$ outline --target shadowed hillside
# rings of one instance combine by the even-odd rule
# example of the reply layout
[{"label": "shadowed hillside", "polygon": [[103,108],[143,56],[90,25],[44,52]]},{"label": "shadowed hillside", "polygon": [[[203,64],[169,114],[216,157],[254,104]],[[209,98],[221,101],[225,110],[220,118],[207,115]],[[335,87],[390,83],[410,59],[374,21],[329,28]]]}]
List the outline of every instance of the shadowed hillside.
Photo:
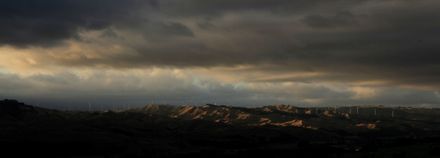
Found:
[{"label": "shadowed hillside", "polygon": [[145,107],[122,111],[86,112],[58,111],[31,106],[12,100],[0,101],[0,142],[3,154],[12,154],[16,157],[23,156],[68,157],[174,157],[178,156],[205,157],[228,157],[233,156],[250,157],[281,156],[312,157],[439,157],[440,141],[440,121],[438,117],[440,113],[439,109],[388,108],[380,106],[331,108],[303,108],[286,105],[276,105],[257,108],[247,108],[215,105],[197,106],[145,105]]}]

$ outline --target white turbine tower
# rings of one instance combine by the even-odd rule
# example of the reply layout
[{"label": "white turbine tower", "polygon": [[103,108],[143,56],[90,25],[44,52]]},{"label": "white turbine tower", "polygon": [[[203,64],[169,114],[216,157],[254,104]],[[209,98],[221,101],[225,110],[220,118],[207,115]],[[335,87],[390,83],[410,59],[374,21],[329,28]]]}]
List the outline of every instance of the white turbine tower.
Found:
[{"label": "white turbine tower", "polygon": [[91,105],[92,104],[88,103],[88,111],[91,112]]},{"label": "white turbine tower", "polygon": [[357,105],[356,110],[357,115],[359,115],[359,107]]}]

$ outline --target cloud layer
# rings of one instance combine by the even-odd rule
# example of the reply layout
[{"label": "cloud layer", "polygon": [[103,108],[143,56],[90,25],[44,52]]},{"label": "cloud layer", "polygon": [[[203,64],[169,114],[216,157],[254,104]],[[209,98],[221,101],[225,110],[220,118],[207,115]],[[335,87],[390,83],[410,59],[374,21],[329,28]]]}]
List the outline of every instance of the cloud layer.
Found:
[{"label": "cloud layer", "polygon": [[[54,73],[66,68],[76,72],[83,69],[93,69],[95,76],[99,76],[98,70],[119,71],[157,68],[163,71],[176,70],[197,70],[204,69],[209,71],[197,72],[202,76],[209,75],[219,77],[208,79],[214,84],[235,86],[246,85],[241,93],[247,97],[240,101],[239,97],[234,101],[250,104],[274,101],[278,98],[288,103],[311,104],[339,103],[380,104],[439,104],[438,92],[440,88],[440,49],[438,45],[440,30],[440,2],[433,0],[338,0],[334,1],[316,0],[224,0],[220,1],[188,0],[183,1],[177,0],[46,0],[42,1],[30,0],[5,0],[0,3],[0,56],[5,62],[0,65],[6,71],[26,80],[20,85],[34,86],[33,78],[27,78],[40,73],[54,75],[56,81],[62,80],[62,75]],[[78,80],[78,88],[94,82],[89,80]],[[180,87],[183,92],[197,91],[197,87]],[[126,81],[139,77],[134,74],[127,75]],[[209,93],[221,92],[222,88],[202,92]],[[110,86],[115,89],[134,88],[129,86],[124,87]],[[307,85],[307,90],[292,85]],[[66,86],[59,91],[67,91],[73,88]],[[66,85],[74,85],[75,81],[67,81]],[[406,100],[406,96],[414,96],[414,100]],[[295,92],[281,93],[282,89]],[[161,83],[161,85],[174,85],[171,83]],[[116,76],[101,76],[112,79]],[[210,97],[199,94],[206,100]],[[251,100],[254,96],[260,100]],[[169,94],[169,98],[177,96]]]}]

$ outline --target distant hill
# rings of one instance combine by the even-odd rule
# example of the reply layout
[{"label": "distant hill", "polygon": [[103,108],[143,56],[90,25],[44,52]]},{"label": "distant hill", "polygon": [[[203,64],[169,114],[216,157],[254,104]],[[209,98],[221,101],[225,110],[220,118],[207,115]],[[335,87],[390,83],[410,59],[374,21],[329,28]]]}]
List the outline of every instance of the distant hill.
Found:
[{"label": "distant hill", "polygon": [[267,106],[260,108],[248,108],[225,106],[221,106],[208,104],[204,106],[189,106],[191,105],[182,106],[148,105],[136,111],[152,115],[157,115],[168,116],[172,118],[190,120],[201,120],[210,121],[215,123],[234,124],[249,125],[258,126],[262,125],[285,126],[306,127],[311,128],[311,126],[306,126],[302,120],[310,117],[315,114],[310,113],[308,109],[295,107],[288,105],[281,105]]},{"label": "distant hill", "polygon": [[195,106],[147,105],[141,108],[113,111],[60,111],[31,106],[14,100],[2,100],[0,104],[0,146],[2,146],[2,154],[17,157],[39,156],[44,157],[154,157],[162,158],[173,157],[281,157],[285,156],[306,157],[439,157],[440,141],[440,109],[404,108],[389,108],[381,106],[357,107],[313,107],[307,108],[288,105],[275,105],[253,108],[249,108],[207,104],[203,106]]},{"label": "distant hill", "polygon": [[187,120],[202,120],[216,123],[236,125],[257,126],[272,126],[297,127],[313,129],[323,128],[332,129],[375,129],[392,126],[397,126],[397,124],[387,124],[398,120],[417,120],[420,122],[410,124],[415,127],[422,121],[440,121],[437,117],[430,116],[426,117],[428,115],[440,114],[440,110],[434,110],[424,113],[427,109],[389,108],[382,106],[348,107],[341,107],[337,108],[331,107],[319,107],[306,108],[287,105],[273,105],[255,108],[249,108],[207,104],[204,106],[195,106],[187,105],[181,106],[159,105],[147,105],[142,108],[127,110],[131,112],[138,112],[147,114],[151,116],[159,116]]},{"label": "distant hill", "polygon": [[1,101],[0,102],[0,114],[3,115],[8,115],[17,116],[28,113],[33,113],[37,112],[36,108],[35,108],[32,106],[21,103],[15,100],[10,100],[6,99]]},{"label": "distant hill", "polygon": [[16,120],[37,118],[37,119],[45,117],[51,117],[61,113],[60,111],[37,107],[20,102],[16,100],[9,99],[5,99],[0,101],[0,119],[11,119]]}]

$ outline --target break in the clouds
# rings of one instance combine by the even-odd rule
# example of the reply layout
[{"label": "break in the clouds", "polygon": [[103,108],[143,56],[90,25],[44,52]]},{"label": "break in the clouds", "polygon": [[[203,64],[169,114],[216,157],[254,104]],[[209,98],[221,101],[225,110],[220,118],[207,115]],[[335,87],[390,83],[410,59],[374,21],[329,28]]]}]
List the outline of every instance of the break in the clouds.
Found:
[{"label": "break in the clouds", "polygon": [[[38,98],[34,91],[44,91],[43,96],[56,97],[60,100],[71,98],[85,99],[92,94],[98,95],[99,100],[136,100],[140,102],[154,98],[154,94],[160,94],[162,100],[173,100],[177,103],[193,98],[201,102],[212,102],[216,100],[228,100],[228,104],[257,105],[273,103],[286,103],[307,105],[316,104],[377,104],[400,105],[438,105],[440,85],[440,49],[438,45],[440,30],[440,2],[433,0],[283,0],[276,1],[268,0],[111,0],[5,0],[0,3],[0,48],[2,90],[0,94],[6,97]],[[152,69],[167,74],[157,77],[145,72]],[[18,88],[9,91],[12,84]],[[102,72],[113,72],[106,75]]]}]

